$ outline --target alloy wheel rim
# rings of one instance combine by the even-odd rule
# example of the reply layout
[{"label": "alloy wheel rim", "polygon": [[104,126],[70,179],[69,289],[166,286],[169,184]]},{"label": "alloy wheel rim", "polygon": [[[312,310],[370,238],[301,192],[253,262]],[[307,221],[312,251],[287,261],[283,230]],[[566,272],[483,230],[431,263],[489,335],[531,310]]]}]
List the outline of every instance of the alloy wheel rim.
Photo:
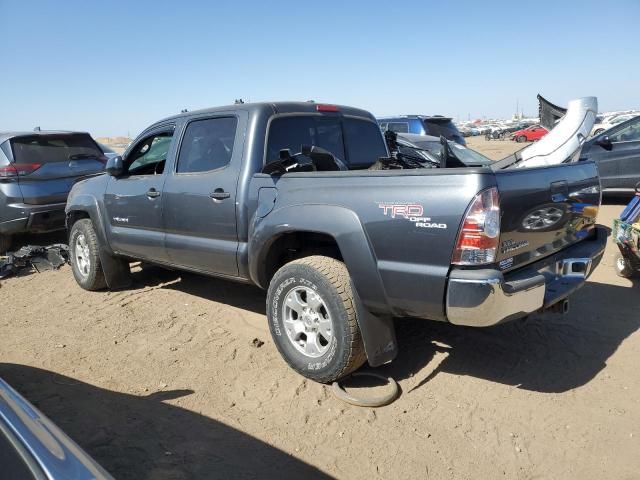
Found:
[{"label": "alloy wheel rim", "polygon": [[285,330],[290,343],[302,354],[311,358],[318,358],[325,354],[329,348],[333,337],[333,325],[330,314],[325,302],[317,292],[310,288],[302,286],[297,286],[290,290],[285,297],[282,313]]},{"label": "alloy wheel rim", "polygon": [[75,263],[78,271],[83,277],[87,277],[89,275],[91,264],[89,248],[86,238],[84,234],[79,234],[76,238],[74,248],[74,253]]}]

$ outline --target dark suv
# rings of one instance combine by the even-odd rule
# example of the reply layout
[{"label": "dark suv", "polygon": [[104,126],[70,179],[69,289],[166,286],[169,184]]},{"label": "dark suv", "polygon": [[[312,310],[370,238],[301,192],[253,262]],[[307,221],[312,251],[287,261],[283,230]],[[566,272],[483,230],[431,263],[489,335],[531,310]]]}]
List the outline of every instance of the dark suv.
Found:
[{"label": "dark suv", "polygon": [[6,251],[10,247],[12,234],[27,232],[42,232],[65,229],[65,217],[64,210],[68,194],[77,178],[102,171],[107,160],[100,148],[88,133],[48,131],[0,133],[0,252]]},{"label": "dark suv", "polygon": [[450,118],[437,115],[433,116],[413,115],[407,115],[403,116],[378,118],[377,121],[383,131],[390,130],[399,133],[406,133],[422,135],[429,135],[437,137],[443,136],[448,139],[462,145],[466,145],[465,139]]}]

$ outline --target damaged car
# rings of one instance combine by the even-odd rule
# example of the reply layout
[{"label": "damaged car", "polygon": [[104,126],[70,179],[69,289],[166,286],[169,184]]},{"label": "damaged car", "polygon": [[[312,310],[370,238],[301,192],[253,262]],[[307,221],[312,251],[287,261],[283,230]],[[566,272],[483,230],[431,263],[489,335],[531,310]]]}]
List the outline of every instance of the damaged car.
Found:
[{"label": "damaged car", "polygon": [[68,194],[75,181],[81,177],[103,171],[107,159],[100,148],[88,133],[56,131],[0,132],[0,254],[10,249],[13,234],[32,232],[39,233],[65,229],[65,216],[64,211]]}]

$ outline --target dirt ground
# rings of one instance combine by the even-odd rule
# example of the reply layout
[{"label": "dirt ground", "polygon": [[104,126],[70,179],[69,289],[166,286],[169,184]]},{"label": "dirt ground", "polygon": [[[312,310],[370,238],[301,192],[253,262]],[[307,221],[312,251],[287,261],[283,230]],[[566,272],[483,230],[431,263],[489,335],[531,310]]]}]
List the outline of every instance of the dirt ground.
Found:
[{"label": "dirt ground", "polygon": [[[392,405],[374,410],[350,406],[334,398],[329,387],[304,380],[285,365],[271,340],[265,318],[265,294],[256,288],[153,268],[134,271],[135,285],[127,291],[89,293],[76,286],[70,268],[2,280],[0,297],[0,374],[52,419],[118,479],[241,478],[310,478],[547,479],[640,479],[640,319],[640,283],[615,277],[612,265],[614,249],[610,243],[605,258],[584,288],[572,297],[570,314],[541,316],[486,329],[463,328],[427,321],[397,320],[400,354],[396,361],[377,370],[397,378],[403,393]],[[469,144],[497,159],[522,146],[513,143],[470,139]],[[599,216],[599,222],[610,226],[625,200],[607,202]],[[50,241],[49,237],[29,237],[21,242]]]}]

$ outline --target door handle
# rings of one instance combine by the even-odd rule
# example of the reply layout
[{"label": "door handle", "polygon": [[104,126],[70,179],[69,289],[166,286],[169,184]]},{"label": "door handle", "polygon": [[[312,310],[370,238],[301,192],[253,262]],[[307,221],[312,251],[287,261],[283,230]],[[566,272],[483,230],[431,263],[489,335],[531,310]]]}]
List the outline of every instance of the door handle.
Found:
[{"label": "door handle", "polygon": [[156,198],[160,196],[162,194],[154,188],[150,188],[146,193],[146,195],[150,198]]},{"label": "door handle", "polygon": [[230,197],[230,193],[229,192],[225,192],[222,188],[218,188],[211,193],[210,192],[210,197],[215,200],[221,200],[226,199]]}]

